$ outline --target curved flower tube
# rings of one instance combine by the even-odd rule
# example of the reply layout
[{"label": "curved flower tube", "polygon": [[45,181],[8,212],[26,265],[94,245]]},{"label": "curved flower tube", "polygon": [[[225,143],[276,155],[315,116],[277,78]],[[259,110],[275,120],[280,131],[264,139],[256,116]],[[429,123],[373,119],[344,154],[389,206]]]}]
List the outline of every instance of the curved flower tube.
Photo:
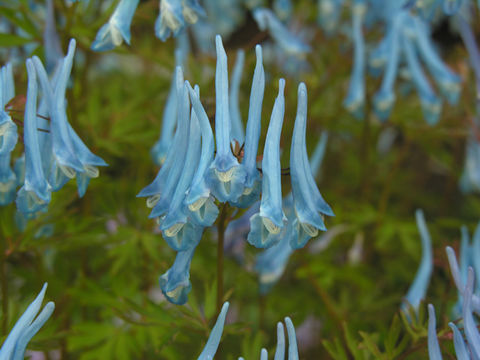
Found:
[{"label": "curved flower tube", "polygon": [[248,117],[243,161],[241,165],[244,169],[246,173],[243,192],[239,199],[233,205],[244,208],[248,207],[258,199],[261,189],[261,179],[260,174],[257,168],[257,159],[258,145],[261,129],[261,115],[265,84],[265,75],[263,66],[262,49],[261,45],[256,45],[256,66],[254,72],[250,96],[249,110]]},{"label": "curved flower tube", "polygon": [[245,139],[245,136],[241,117],[241,113],[239,107],[239,93],[241,81],[242,73],[244,65],[245,57],[245,53],[242,49],[237,52],[237,56],[233,71],[229,96],[229,104],[230,108],[229,109],[231,117],[232,124],[231,131],[231,141],[238,141],[238,143],[243,144]]},{"label": "curved flower tube", "polygon": [[[193,110],[191,116],[187,153],[185,157],[183,169],[170,203],[165,217],[161,219],[160,228],[165,238],[166,237],[175,237],[182,229],[186,224],[188,220],[184,205],[185,194],[191,182],[195,169],[195,165],[198,163],[200,150],[200,134],[198,120]],[[184,250],[190,245],[182,241],[179,247],[174,249],[178,251]]]},{"label": "curved flower tube", "polygon": [[277,344],[275,353],[274,360],[283,360],[285,357],[285,338],[284,327],[282,323],[278,321],[277,326]]},{"label": "curved flower tube", "polygon": [[424,21],[417,17],[412,16],[413,21],[412,25],[415,31],[415,35],[419,52],[428,67],[439,87],[441,92],[450,104],[456,104],[459,99],[461,78],[447,67],[440,58],[434,48],[430,40],[427,36],[430,32],[428,26]]},{"label": "curved flower tube", "polygon": [[200,123],[202,146],[199,164],[193,178],[185,199],[185,204],[187,205],[189,213],[195,223],[202,226],[212,226],[217,217],[219,212],[210,193],[210,189],[206,183],[206,173],[213,158],[214,148],[213,135],[208,117],[199,99],[199,89],[197,85],[195,91],[191,88],[190,84],[187,82],[193,109]]},{"label": "curved flower tube", "polygon": [[448,325],[452,329],[453,333],[454,343],[455,352],[457,357],[457,360],[470,360],[470,356],[465,344],[464,340],[462,335],[454,323],[450,322]]},{"label": "curved flower tube", "polygon": [[[159,140],[154,145],[151,150],[151,154],[154,161],[157,165],[162,166],[167,158],[168,151],[173,139],[177,116],[176,77],[176,71],[174,71],[170,88],[162,117],[162,127]],[[175,59],[176,67],[181,66],[185,60],[187,54],[181,46],[178,46],[175,50]]]},{"label": "curved flower tube", "polygon": [[301,83],[298,89],[298,100],[297,111],[291,148],[290,165],[292,189],[296,218],[293,225],[298,232],[298,237],[293,237],[291,244],[292,248],[302,248],[310,238],[316,236],[319,230],[324,231],[326,230],[323,219],[319,214],[333,216],[333,212],[330,207],[324,200],[319,191],[314,179],[309,165],[305,139],[306,135],[307,103],[307,90],[305,84]]},{"label": "curved flower tube", "polygon": [[28,343],[50,317],[55,307],[54,302],[48,302],[38,315],[42,304],[47,286],[46,282],[35,300],[31,303],[23,314],[16,323],[3,344],[0,350],[0,358],[7,360],[20,360],[24,358],[26,348]]},{"label": "curved flower tube", "polygon": [[288,30],[285,26],[275,15],[272,11],[266,8],[256,8],[253,12],[253,16],[259,26],[260,30],[268,32],[278,46],[284,50],[288,54],[294,54],[298,57],[304,58],[311,50],[310,46],[305,43],[298,37]]},{"label": "curved flower tube", "polygon": [[139,0],[120,0],[120,1],[108,22],[102,26],[98,32],[94,41],[91,46],[91,49],[95,51],[106,51],[114,49],[116,46],[120,46],[123,41],[130,45],[131,36],[130,29],[132,19],[137,7],[139,3]]},{"label": "curved flower tube", "polygon": [[254,215],[250,218],[251,230],[247,238],[248,242],[258,248],[267,248],[280,241],[280,235],[283,229],[286,218],[282,208],[281,178],[280,161],[280,138],[283,122],[285,106],[284,91],[285,83],[285,79],[280,79],[278,96],[275,101],[265,142],[264,153],[262,163],[262,172],[263,176],[262,185],[262,196],[259,214]]},{"label": "curved flower tube", "polygon": [[415,85],[422,104],[423,114],[428,124],[435,125],[438,121],[441,110],[441,100],[436,95],[431,87],[429,82],[423,71],[419,62],[418,57],[412,44],[410,39],[407,39],[408,35],[404,33],[402,39],[402,43],[409,69],[411,73],[411,77]]},{"label": "curved flower tube", "polygon": [[207,342],[202,352],[198,358],[198,360],[208,360],[213,359],[218,348],[221,338],[223,331],[225,321],[229,306],[229,302],[225,302],[223,305],[219,315],[213,329],[210,334]]},{"label": "curved flower tube", "polygon": [[178,103],[178,140],[176,148],[177,152],[173,154],[172,160],[163,191],[158,193],[158,197],[148,218],[155,218],[163,215],[168,210],[177,185],[182,173],[182,166],[178,166],[178,164],[183,164],[187,154],[189,134],[190,114],[190,101],[186,85],[182,84],[181,89],[178,89],[177,95],[179,100]]},{"label": "curved flower tube", "polygon": [[285,317],[285,322],[287,330],[289,344],[288,353],[288,359],[291,360],[297,360],[299,359],[298,350],[295,331],[294,325],[289,317]]},{"label": "curved flower tube", "polygon": [[239,164],[237,160],[232,153],[230,147],[230,132],[231,126],[229,108],[227,57],[222,42],[221,37],[217,34],[216,39],[217,60],[215,81],[216,103],[215,125],[216,141],[216,155],[214,160],[210,166],[207,176],[207,182],[212,192],[218,200],[222,202],[231,201],[236,201],[243,191],[243,185],[245,177],[244,169]]},{"label": "curved flower tube", "polygon": [[[177,126],[172,142],[168,150],[165,161],[152,183],[147,186],[140,191],[137,197],[148,197],[147,202],[147,207],[153,208],[158,201],[163,191],[170,171],[176,159],[177,154],[181,151],[180,147],[185,145],[182,141],[183,131],[185,130],[185,126]],[[177,65],[175,73],[176,99],[177,97],[176,106],[176,117],[179,118],[180,114],[180,109],[182,105],[182,101],[177,100],[183,98],[183,94],[184,80],[182,68]]]},{"label": "curved flower tube", "polygon": [[352,13],[352,33],[354,44],[354,63],[347,96],[344,101],[344,105],[356,118],[362,118],[363,116],[365,101],[365,83],[364,79],[365,65],[365,44],[363,34],[362,26],[366,10],[366,6],[362,0],[356,0],[353,6]]},{"label": "curved flower tube", "polygon": [[420,234],[422,246],[422,257],[420,265],[414,280],[405,297],[405,301],[401,307],[405,310],[406,304],[410,304],[417,311],[420,303],[420,302],[425,296],[429,283],[431,275],[433,269],[432,248],[430,235],[426,226],[424,215],[422,210],[416,210],[416,218],[417,224]]},{"label": "curved flower tube", "polygon": [[190,266],[198,241],[197,244],[192,245],[186,250],[178,252],[173,265],[166,273],[160,276],[159,282],[162,292],[169,302],[179,305],[182,305],[186,303],[188,299],[188,294],[191,290],[190,273]]},{"label": "curved flower tube", "polygon": [[385,121],[389,116],[395,100],[395,95],[393,89],[398,70],[400,55],[399,36],[400,38],[400,29],[403,23],[405,15],[404,12],[401,12],[392,19],[390,27],[387,34],[388,50],[388,58],[383,79],[380,90],[374,95],[374,105],[375,111],[380,120]]},{"label": "curved flower tube", "polygon": [[436,325],[435,310],[433,305],[429,303],[428,308],[428,352],[430,360],[442,360],[440,348],[436,332]]},{"label": "curved flower tube", "polygon": [[16,203],[18,211],[25,213],[34,213],[48,205],[51,199],[51,188],[46,179],[42,168],[41,151],[39,146],[37,132],[38,134],[37,115],[37,79],[33,61],[29,58],[26,62],[28,77],[27,97],[25,109],[24,124],[25,164],[25,178],[23,186],[18,192]]},{"label": "curved flower tube", "polygon": [[472,299],[474,283],[474,270],[470,267],[468,270],[468,275],[467,282],[464,293],[463,316],[464,326],[466,338],[474,358],[480,358],[480,334],[477,328],[476,323],[473,317],[472,312]]}]

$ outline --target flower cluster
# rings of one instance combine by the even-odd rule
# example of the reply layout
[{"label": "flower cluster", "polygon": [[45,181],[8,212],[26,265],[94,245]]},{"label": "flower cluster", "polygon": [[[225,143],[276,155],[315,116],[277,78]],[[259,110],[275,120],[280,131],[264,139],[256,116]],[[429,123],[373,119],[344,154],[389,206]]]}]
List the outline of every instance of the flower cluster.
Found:
[{"label": "flower cluster", "polygon": [[[174,265],[160,279],[161,290],[170,301],[179,304],[185,303],[190,290],[189,269],[192,256],[205,228],[213,225],[219,213],[218,204],[225,203],[241,208],[253,207],[247,241],[258,248],[269,248],[285,240],[293,250],[303,247],[310,238],[325,230],[323,215],[333,216],[332,210],[320,194],[311,171],[306,150],[307,92],[305,84],[301,83],[298,89],[298,103],[290,154],[290,171],[292,194],[286,201],[282,201],[280,154],[280,140],[285,108],[284,92],[285,82],[282,78],[279,82],[279,91],[272,111],[263,153],[261,169],[257,168],[257,155],[261,123],[261,114],[265,85],[265,77],[262,62],[262,48],[257,45],[256,50],[257,62],[253,77],[245,139],[242,151],[232,151],[232,143],[238,143],[237,132],[233,131],[231,116],[232,103],[229,97],[227,58],[220,36],[216,36],[217,62],[215,85],[216,93],[215,131],[216,148],[214,153],[213,134],[208,117],[200,101],[198,87],[192,88],[188,82],[184,82],[181,68],[177,67],[175,78],[176,84],[176,130],[162,166],[154,181],[140,192],[138,196],[147,198],[147,206],[153,208],[149,217],[157,219],[164,238],[171,248],[178,252]],[[241,127],[241,118],[237,122]]]},{"label": "flower cluster", "polygon": [[[58,191],[71,179],[76,178],[79,197],[83,196],[91,178],[99,177],[98,167],[107,165],[101,158],[93,154],[83,142],[69,123],[67,118],[65,94],[72,66],[76,42],[72,39],[66,56],[59,63],[50,80],[40,59],[35,56],[26,62],[28,77],[28,83],[23,122],[24,130],[24,155],[16,161],[13,172],[10,165],[10,158],[17,142],[17,123],[21,123],[16,105],[22,102],[22,97],[14,97],[14,86],[11,66],[7,65],[2,69],[1,94],[2,104],[0,112],[1,145],[0,150],[1,163],[0,168],[0,195],[1,205],[5,205],[15,200],[19,213],[27,219],[34,217],[37,212],[46,211],[51,198],[52,191]],[[42,91],[40,101],[38,101],[39,83]],[[17,193],[16,186],[21,186]]]}]

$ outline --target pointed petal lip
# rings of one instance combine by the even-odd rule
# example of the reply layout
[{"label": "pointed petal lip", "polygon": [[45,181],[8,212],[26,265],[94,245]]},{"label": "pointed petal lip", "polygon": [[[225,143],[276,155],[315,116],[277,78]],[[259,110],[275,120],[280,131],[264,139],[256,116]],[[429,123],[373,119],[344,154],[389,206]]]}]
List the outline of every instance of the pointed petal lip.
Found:
[{"label": "pointed petal lip", "polygon": [[223,331],[225,321],[229,306],[229,302],[225,302],[223,305],[214,327],[211,332],[208,340],[202,352],[198,358],[198,360],[206,360],[213,359],[216,352],[220,343],[221,338]]}]

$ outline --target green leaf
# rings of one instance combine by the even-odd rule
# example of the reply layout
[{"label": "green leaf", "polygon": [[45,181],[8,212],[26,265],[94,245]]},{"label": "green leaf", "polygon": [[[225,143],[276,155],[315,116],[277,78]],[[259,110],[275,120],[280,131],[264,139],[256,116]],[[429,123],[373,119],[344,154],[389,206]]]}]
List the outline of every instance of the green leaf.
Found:
[{"label": "green leaf", "polygon": [[35,40],[27,38],[26,38],[16,35],[1,33],[0,34],[0,47],[12,47],[25,45],[35,41]]}]

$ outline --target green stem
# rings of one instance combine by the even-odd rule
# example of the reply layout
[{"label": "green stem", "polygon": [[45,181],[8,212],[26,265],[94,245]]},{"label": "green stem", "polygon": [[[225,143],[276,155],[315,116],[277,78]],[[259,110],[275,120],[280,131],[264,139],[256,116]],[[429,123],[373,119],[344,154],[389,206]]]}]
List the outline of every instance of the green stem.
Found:
[{"label": "green stem", "polygon": [[226,224],[227,212],[227,204],[224,204],[221,209],[219,217],[217,224],[218,240],[217,251],[217,300],[216,305],[217,313],[219,314],[221,310],[223,304],[224,290],[224,279],[223,275],[224,267],[224,240]]}]

